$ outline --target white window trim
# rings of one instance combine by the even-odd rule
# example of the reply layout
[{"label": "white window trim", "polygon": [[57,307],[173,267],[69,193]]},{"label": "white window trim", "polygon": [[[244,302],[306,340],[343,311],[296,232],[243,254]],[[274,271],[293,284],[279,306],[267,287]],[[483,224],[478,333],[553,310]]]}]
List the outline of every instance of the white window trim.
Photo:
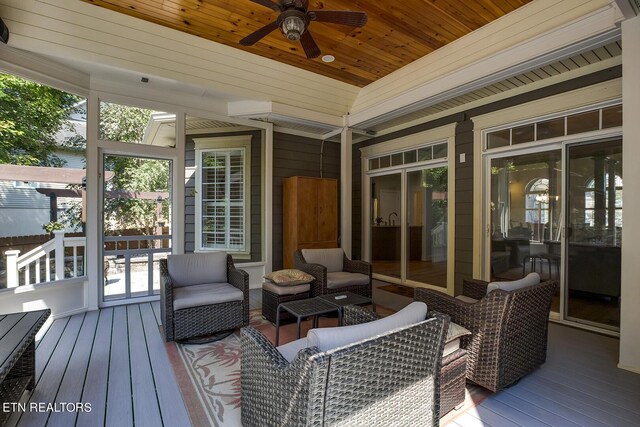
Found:
[{"label": "white window trim", "polygon": [[[239,135],[235,136],[214,137],[206,138],[194,138],[195,148],[196,171],[195,202],[195,252],[212,252],[224,250],[230,253],[235,257],[240,259],[244,258],[249,259],[251,256],[251,199],[250,195],[251,183],[251,135]],[[244,149],[244,155],[245,178],[244,183],[244,199],[243,201],[245,209],[244,221],[245,239],[245,250],[241,251],[236,251],[228,249],[210,248],[203,247],[202,240],[202,194],[201,190],[202,186],[202,153],[208,151],[216,150],[221,151],[233,149]]]}]

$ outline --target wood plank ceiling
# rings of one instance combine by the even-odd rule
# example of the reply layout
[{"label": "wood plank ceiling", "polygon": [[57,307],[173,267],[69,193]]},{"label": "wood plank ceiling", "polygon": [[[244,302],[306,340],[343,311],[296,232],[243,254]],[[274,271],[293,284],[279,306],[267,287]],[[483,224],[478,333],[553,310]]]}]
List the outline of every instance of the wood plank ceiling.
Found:
[{"label": "wood plank ceiling", "polygon": [[336,60],[328,65],[319,58],[308,60],[298,42],[289,42],[277,29],[254,46],[246,47],[239,44],[242,38],[276,19],[276,12],[247,0],[83,0],[83,1],[240,49],[361,87],[366,85],[522,6],[532,0],[387,0],[381,1],[309,0],[309,10],[344,10],[363,11],[368,14],[369,22],[363,29],[312,21],[310,31],[323,53],[335,56]]}]

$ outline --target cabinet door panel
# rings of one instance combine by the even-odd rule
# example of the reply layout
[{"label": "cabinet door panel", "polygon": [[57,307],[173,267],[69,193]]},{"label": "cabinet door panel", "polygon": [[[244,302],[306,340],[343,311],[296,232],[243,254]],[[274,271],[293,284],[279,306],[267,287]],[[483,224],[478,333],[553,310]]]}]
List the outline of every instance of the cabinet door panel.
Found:
[{"label": "cabinet door panel", "polygon": [[337,221],[337,181],[333,180],[322,180],[318,182],[319,187],[318,190],[318,241],[337,241],[337,230],[338,226]]},{"label": "cabinet door panel", "polygon": [[313,242],[318,240],[318,211],[317,207],[318,193],[318,180],[314,179],[309,179],[299,178],[298,183],[297,205],[298,211],[298,243]]}]

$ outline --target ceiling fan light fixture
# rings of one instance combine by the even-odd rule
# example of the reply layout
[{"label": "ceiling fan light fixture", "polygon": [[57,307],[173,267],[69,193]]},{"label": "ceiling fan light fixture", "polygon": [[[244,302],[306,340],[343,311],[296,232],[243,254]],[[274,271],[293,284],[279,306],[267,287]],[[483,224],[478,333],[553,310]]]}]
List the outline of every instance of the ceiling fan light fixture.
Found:
[{"label": "ceiling fan light fixture", "polygon": [[286,36],[288,40],[293,41],[298,41],[305,30],[306,24],[304,20],[300,17],[295,15],[285,17],[282,22],[281,29],[282,33]]}]

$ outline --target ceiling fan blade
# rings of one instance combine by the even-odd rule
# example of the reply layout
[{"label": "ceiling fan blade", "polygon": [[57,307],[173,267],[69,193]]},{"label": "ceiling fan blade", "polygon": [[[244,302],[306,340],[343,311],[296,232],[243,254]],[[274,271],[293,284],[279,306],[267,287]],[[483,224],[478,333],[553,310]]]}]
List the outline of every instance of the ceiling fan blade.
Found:
[{"label": "ceiling fan blade", "polygon": [[240,40],[240,44],[245,46],[249,46],[253,45],[261,39],[273,31],[278,28],[277,20],[259,29],[253,33]]},{"label": "ceiling fan blade", "polygon": [[308,30],[301,35],[300,40],[302,46],[308,59],[317,58],[321,53],[320,49],[313,38]]},{"label": "ceiling fan blade", "polygon": [[275,3],[270,0],[249,0],[255,3],[269,8],[275,11],[282,11],[282,8],[280,4]]},{"label": "ceiling fan blade", "polygon": [[307,14],[311,20],[322,22],[332,23],[357,27],[362,27],[368,22],[368,17],[365,12],[343,11],[320,10],[316,11],[311,11]]}]

